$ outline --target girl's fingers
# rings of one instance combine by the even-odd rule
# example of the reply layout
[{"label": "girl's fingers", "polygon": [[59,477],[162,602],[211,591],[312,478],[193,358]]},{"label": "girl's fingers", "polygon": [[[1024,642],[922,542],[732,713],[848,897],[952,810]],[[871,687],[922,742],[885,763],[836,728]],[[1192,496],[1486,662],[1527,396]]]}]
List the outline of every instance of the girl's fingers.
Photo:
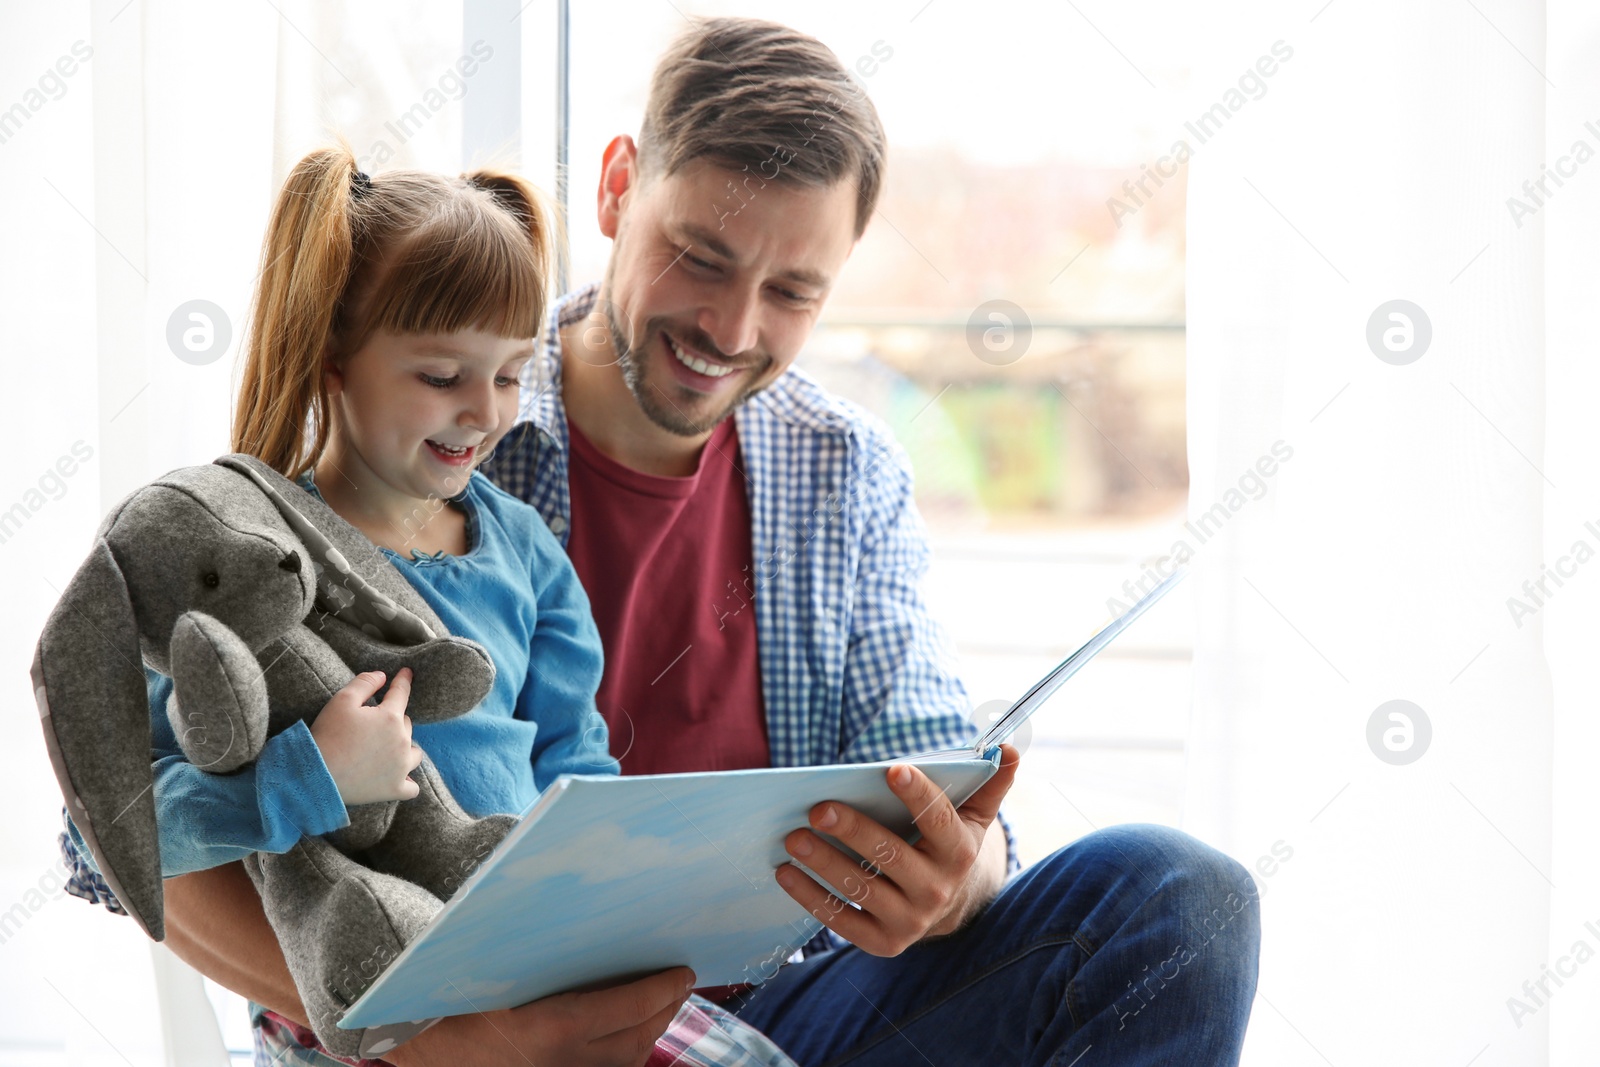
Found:
[{"label": "girl's fingers", "polygon": [[401,779],[397,787],[400,800],[409,800],[419,795],[421,785],[409,776],[422,761],[424,753],[420,747],[413,743],[410,747],[406,761],[405,777]]},{"label": "girl's fingers", "polygon": [[383,685],[386,676],[380,670],[358,674],[340,690],[340,694],[360,706],[370,700]]},{"label": "girl's fingers", "polygon": [[391,711],[404,712],[408,702],[411,690],[412,674],[410,667],[398,670],[380,706]]}]

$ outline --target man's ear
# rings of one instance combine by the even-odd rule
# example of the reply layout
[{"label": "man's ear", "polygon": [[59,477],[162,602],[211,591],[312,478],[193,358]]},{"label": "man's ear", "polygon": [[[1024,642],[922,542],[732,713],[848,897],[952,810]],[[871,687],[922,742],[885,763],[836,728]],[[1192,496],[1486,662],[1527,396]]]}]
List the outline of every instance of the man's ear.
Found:
[{"label": "man's ear", "polygon": [[619,135],[611,140],[603,154],[602,169],[597,196],[598,222],[605,237],[615,239],[619,226],[625,196],[635,183],[637,175],[637,146],[629,135]]}]

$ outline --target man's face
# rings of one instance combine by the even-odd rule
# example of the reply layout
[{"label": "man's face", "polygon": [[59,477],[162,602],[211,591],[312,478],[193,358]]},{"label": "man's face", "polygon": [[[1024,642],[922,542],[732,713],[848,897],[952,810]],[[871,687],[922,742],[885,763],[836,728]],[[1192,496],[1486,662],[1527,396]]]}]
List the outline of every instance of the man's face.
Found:
[{"label": "man's face", "polygon": [[706,433],[744,401],[787,371],[811,331],[825,298],[855,242],[856,190],[848,181],[824,188],[767,181],[698,161],[671,176],[653,178],[640,188],[635,170],[608,210],[604,178],[600,221],[615,242],[601,293],[612,346],[626,383],[644,413],[657,426],[684,437]]}]

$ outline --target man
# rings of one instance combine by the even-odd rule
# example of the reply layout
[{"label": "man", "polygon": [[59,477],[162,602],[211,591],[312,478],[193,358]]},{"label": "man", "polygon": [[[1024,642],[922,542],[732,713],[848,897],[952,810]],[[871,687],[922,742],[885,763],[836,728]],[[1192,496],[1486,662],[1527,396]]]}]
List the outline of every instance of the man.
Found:
[{"label": "man", "polygon": [[[720,18],[693,25],[658,63],[638,143],[619,136],[604,151],[597,220],[614,245],[602,284],[567,295],[554,310],[539,378],[526,392],[518,427],[489,474],[538,508],[566,544],[597,614],[608,662],[598,701],[626,773],[883,759],[968,741],[967,701],[917,587],[929,556],[904,457],[883,428],[791,367],[879,196],[885,141],[872,104],[819,42],[772,23]],[[788,869],[776,876],[796,900],[854,947],[815,952],[733,1003],[802,1063],[1064,1063],[1096,1046],[1100,1063],[1233,1062],[1254,990],[1257,917],[1251,879],[1238,865],[1169,830],[1125,828],[1092,836],[1017,878],[999,898],[1007,841],[993,817],[1015,762],[958,812],[918,774],[900,788],[924,836],[915,848],[850,810],[821,805],[811,822],[866,856],[890,856],[873,878],[806,829],[785,840],[790,853],[835,886],[836,897]]]},{"label": "man", "polygon": [[[598,700],[626,773],[884,759],[969,742],[968,702],[918,587],[930,556],[905,457],[882,426],[791,367],[878,199],[886,144],[873,105],[821,43],[776,24],[729,18],[695,22],[658,64],[638,142],[619,136],[606,148],[598,197],[598,223],[615,244],[602,283],[567,295],[553,310],[540,374],[525,390],[519,421],[485,473],[538,508],[570,553],[596,613],[608,665]],[[786,864],[774,877],[833,934],[760,988],[722,992],[729,1005],[803,1064],[1234,1064],[1254,994],[1259,933],[1253,882],[1240,865],[1175,830],[1125,826],[1092,834],[1007,881],[1009,838],[995,814],[1016,770],[1011,749],[1001,773],[958,810],[915,769],[895,767],[888,783],[915,816],[921,838],[914,846],[843,805],[823,804],[784,843],[789,853],[835,887],[833,895]],[[608,991],[552,997],[514,1010],[450,1018],[387,1055],[395,1064],[640,1064],[683,996],[683,973],[675,970]],[[169,944],[200,971],[293,1018],[304,1016],[250,883],[234,864],[167,882]],[[868,873],[812,830],[840,839],[876,864]]]}]

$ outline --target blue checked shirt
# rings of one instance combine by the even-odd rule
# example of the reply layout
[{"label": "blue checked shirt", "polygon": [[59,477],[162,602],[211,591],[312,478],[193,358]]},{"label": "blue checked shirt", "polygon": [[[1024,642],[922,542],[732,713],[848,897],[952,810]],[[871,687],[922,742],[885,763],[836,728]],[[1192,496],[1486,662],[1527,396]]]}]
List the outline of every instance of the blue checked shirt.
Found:
[{"label": "blue checked shirt", "polygon": [[[855,405],[831,395],[806,373],[793,368],[734,412],[752,518],[753,590],[771,765],[792,766],[874,761],[971,744],[976,737],[951,640],[927,609],[920,584],[932,558],[927,533],[914,503],[910,461],[884,424]],[[588,317],[599,293],[596,283],[563,296],[552,309],[539,354],[524,381],[517,423],[500,443],[484,472],[508,492],[532,504],[565,546],[570,528],[569,441],[561,385],[561,329]],[[1013,834],[1002,819],[1008,846],[1008,872],[1019,868]]]}]

